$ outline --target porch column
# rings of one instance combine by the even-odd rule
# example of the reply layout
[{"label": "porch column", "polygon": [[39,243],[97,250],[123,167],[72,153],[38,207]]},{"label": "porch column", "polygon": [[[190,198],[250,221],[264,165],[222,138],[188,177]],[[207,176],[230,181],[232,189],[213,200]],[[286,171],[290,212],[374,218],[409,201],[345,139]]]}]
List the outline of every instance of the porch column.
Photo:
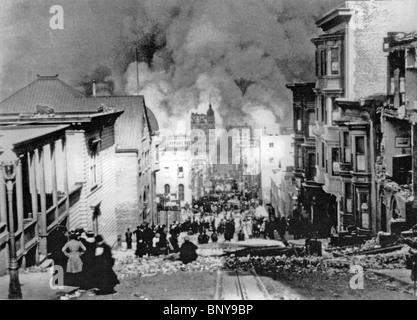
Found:
[{"label": "porch column", "polygon": [[52,175],[52,192],[53,204],[55,207],[55,221],[58,221],[59,216],[58,215],[58,207],[57,186],[56,165],[56,154],[55,141],[51,143],[50,142],[51,162],[52,169],[51,167]]},{"label": "porch column", "polygon": [[47,256],[47,229],[46,208],[46,204],[45,181],[45,175],[44,156],[44,152],[43,148],[39,148],[38,150],[40,169],[39,175],[40,177],[40,191],[41,213],[41,232],[40,237],[41,235],[40,251],[42,255]]},{"label": "porch column", "polygon": [[3,170],[1,166],[0,167],[0,222],[5,224],[8,225],[7,216],[7,208],[6,203],[7,205],[6,192],[5,183],[3,174]]},{"label": "porch column", "polygon": [[66,197],[66,210],[68,213],[70,209],[70,205],[69,198],[70,197],[69,192],[68,172],[67,152],[67,143],[66,136],[63,136],[61,140],[62,144],[63,158],[64,166],[63,171],[64,169],[64,185]]},{"label": "porch column", "polygon": [[30,167],[29,169],[30,173],[30,188],[32,204],[32,212],[33,218],[34,220],[38,220],[38,211],[39,213],[38,204],[38,200],[37,193],[38,195],[36,180],[37,182],[36,175],[36,153],[32,151],[29,155]]},{"label": "porch column", "polygon": [[20,242],[22,251],[24,256],[22,264],[24,269],[25,265],[25,252],[24,229],[23,197],[22,176],[22,163],[19,159],[18,167],[17,165],[16,172],[16,192],[17,214],[17,218],[18,230],[22,231],[20,238]]},{"label": "porch column", "polygon": [[[30,184],[30,188],[32,207],[32,219],[36,221],[38,221],[38,215],[39,211],[38,206],[38,198],[36,171],[36,155],[35,151],[28,153],[29,163],[29,171],[30,179],[29,177]],[[35,238],[39,240],[39,225],[37,222],[37,226],[35,228]],[[36,254],[35,257],[36,261],[36,265],[39,265],[39,254]]]}]

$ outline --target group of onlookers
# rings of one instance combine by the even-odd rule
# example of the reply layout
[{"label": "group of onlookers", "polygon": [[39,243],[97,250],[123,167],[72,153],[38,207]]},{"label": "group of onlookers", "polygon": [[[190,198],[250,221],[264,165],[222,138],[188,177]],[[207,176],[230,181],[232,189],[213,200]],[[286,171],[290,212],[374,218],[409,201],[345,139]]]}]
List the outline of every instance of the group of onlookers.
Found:
[{"label": "group of onlookers", "polygon": [[112,255],[111,247],[106,243],[101,235],[96,235],[91,231],[87,231],[80,229],[73,230],[69,232],[63,227],[58,227],[54,234],[54,241],[51,241],[50,250],[51,253],[50,258],[54,261],[54,265],[62,267],[64,274],[64,285],[76,287],[86,290],[94,289],[97,294],[109,294],[114,292],[114,288],[119,282],[113,268],[115,261]]}]

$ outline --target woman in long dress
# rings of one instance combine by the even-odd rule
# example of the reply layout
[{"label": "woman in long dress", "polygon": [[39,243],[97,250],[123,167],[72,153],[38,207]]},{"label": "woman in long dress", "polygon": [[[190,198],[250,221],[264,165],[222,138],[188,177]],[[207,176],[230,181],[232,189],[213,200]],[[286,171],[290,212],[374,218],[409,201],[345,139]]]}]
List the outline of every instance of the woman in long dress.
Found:
[{"label": "woman in long dress", "polygon": [[114,264],[115,260],[112,256],[112,252],[110,246],[105,243],[104,239],[101,235],[97,235],[96,240],[97,246],[95,255],[96,269],[95,283],[99,291],[95,293],[99,295],[106,294],[111,294],[115,292],[114,287],[120,283],[113,269]]},{"label": "woman in long dress", "polygon": [[67,266],[66,270],[67,276],[67,284],[69,285],[76,286],[80,284],[79,281],[82,279],[78,279],[83,269],[83,263],[80,257],[87,249],[82,243],[82,242],[78,240],[78,235],[74,233],[70,233],[69,238],[71,239],[66,243],[62,249],[62,251],[68,258]]}]

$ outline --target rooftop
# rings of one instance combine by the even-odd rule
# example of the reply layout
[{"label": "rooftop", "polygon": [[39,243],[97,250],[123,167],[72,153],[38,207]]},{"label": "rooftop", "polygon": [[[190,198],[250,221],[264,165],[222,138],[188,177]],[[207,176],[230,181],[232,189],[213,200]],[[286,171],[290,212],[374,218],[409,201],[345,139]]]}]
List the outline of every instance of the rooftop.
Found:
[{"label": "rooftop", "polygon": [[134,149],[139,148],[141,136],[142,121],[145,113],[148,124],[150,128],[151,134],[159,130],[158,123],[154,114],[150,109],[145,106],[144,96],[112,96],[88,97],[59,79],[58,75],[48,76],[42,76],[38,75],[37,79],[31,83],[4,100],[0,102],[0,115],[4,121],[11,121],[11,118],[15,121],[30,123],[35,122],[36,118],[33,114],[37,105],[53,108],[55,116],[46,116],[41,117],[43,122],[54,123],[64,120],[81,122],[84,121],[91,121],[94,117],[102,115],[96,111],[104,108],[106,110],[123,110],[124,114],[117,120],[115,129],[116,143],[119,149]]},{"label": "rooftop", "polygon": [[43,138],[53,133],[58,133],[56,132],[62,131],[69,127],[69,125],[46,125],[42,126],[36,125],[38,126],[14,126],[0,127],[0,152],[7,145],[11,145],[15,146],[22,143],[29,143],[35,140]]},{"label": "rooftop", "polygon": [[323,17],[316,21],[316,26],[324,31],[326,31],[333,27],[345,22],[348,22],[353,14],[353,10],[349,8],[347,8],[343,3],[342,5],[326,14]]}]

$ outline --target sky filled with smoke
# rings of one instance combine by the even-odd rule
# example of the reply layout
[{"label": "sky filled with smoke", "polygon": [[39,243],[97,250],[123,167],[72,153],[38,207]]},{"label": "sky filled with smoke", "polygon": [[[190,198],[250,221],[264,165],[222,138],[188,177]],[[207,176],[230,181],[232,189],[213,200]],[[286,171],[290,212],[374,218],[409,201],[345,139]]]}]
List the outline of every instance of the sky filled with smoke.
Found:
[{"label": "sky filled with smoke", "polygon": [[[139,48],[140,93],[145,95],[146,103],[156,114],[161,126],[165,126],[167,122],[187,118],[191,109],[206,113],[210,100],[216,113],[218,125],[250,123],[260,127],[290,119],[291,107],[290,93],[285,87],[286,83],[297,81],[309,81],[313,79],[314,61],[314,47],[309,40],[319,34],[313,21],[343,1],[336,0],[96,0],[0,0],[2,8],[0,15],[0,38],[2,45],[0,51],[0,100],[37,78],[36,74],[60,74],[61,79],[82,90],[86,87],[85,82],[101,68],[112,72],[103,79],[116,94],[137,94],[135,48]],[[50,17],[49,8],[53,5],[61,5],[64,10],[64,30],[52,30],[49,26]]]}]

